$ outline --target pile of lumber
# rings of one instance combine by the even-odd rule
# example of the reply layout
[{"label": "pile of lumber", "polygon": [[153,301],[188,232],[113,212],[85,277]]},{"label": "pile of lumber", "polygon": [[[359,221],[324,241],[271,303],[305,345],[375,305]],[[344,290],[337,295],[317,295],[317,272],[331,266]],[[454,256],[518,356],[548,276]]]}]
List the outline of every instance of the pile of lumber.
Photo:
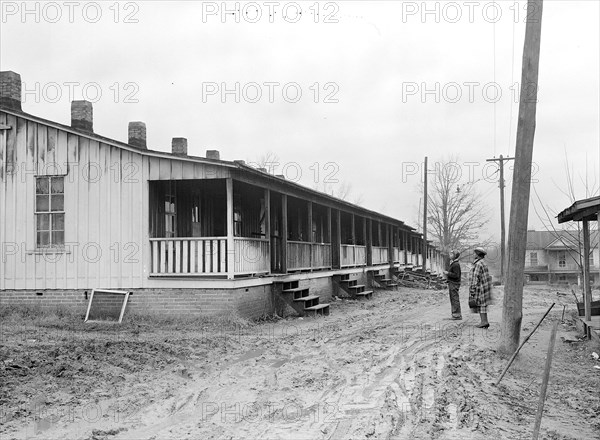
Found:
[{"label": "pile of lumber", "polygon": [[429,272],[423,272],[421,268],[405,267],[407,268],[401,268],[396,272],[395,276],[397,284],[401,286],[425,289],[431,289],[438,290],[446,288],[446,281],[444,277],[438,274],[432,274]]}]

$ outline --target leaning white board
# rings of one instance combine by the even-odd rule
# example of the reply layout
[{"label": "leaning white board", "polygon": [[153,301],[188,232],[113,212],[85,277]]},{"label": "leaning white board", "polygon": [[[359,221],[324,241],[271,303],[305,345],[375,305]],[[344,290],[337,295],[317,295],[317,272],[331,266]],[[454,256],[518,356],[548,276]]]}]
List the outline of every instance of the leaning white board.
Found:
[{"label": "leaning white board", "polygon": [[130,293],[126,291],[110,290],[96,289],[92,289],[91,295],[88,302],[88,305],[84,322],[88,322],[89,315],[94,295],[95,292],[104,293],[116,294],[120,294],[124,295],[124,300],[121,309],[119,318],[118,323],[121,323],[128,300]]}]

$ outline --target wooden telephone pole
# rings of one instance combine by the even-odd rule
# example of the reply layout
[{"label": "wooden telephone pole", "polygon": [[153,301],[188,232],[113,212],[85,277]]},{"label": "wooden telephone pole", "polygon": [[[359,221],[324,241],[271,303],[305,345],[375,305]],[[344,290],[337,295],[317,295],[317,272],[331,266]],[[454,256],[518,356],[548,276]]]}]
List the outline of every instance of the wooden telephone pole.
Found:
[{"label": "wooden telephone pole", "polygon": [[519,347],[522,313],[522,301],[527,230],[532,160],[536,112],[543,0],[528,0],[525,39],[522,66],[522,74],[515,157],[515,167],[513,179],[508,244],[508,267],[503,304],[503,317],[500,347],[500,351],[511,354]]},{"label": "wooden telephone pole", "polygon": [[423,237],[422,260],[422,264],[423,274],[427,273],[426,272],[427,252],[427,214],[428,210],[427,208],[428,202],[428,198],[427,191],[428,193],[427,182],[428,180],[427,175],[428,159],[429,158],[425,157],[424,162],[424,191],[423,200],[424,198],[423,207]]},{"label": "wooden telephone pole", "polygon": [[514,157],[508,157],[504,158],[501,154],[499,158],[487,159],[488,162],[495,161],[499,161],[499,176],[500,198],[501,220],[501,278],[503,285],[505,282],[505,238],[505,221],[504,198],[504,189],[505,185],[504,176],[504,161],[514,160]]}]

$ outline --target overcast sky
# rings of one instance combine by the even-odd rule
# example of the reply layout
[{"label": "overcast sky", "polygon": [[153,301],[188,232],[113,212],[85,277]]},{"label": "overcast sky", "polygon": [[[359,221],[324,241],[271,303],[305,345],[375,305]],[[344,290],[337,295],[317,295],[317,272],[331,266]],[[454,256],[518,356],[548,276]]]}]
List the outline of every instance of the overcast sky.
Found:
[{"label": "overcast sky", "polygon": [[[426,155],[431,163],[455,155],[463,165],[463,181],[475,179],[493,218],[486,233],[499,236],[499,192],[493,168],[484,168],[487,157],[514,155],[526,2],[345,1],[331,2],[238,2],[239,12],[223,11],[223,2],[56,2],[52,3],[3,1],[0,37],[0,68],[20,73],[27,91],[23,111],[69,125],[70,99],[94,100],[94,132],[127,142],[127,121],[140,120],[147,123],[149,149],[169,151],[172,136],[189,139],[189,154],[204,156],[206,149],[219,149],[222,159],[251,161],[271,150],[281,162],[276,171],[311,187],[327,178],[352,185],[351,201],[360,196],[365,207],[383,212],[416,226],[420,201],[418,168]],[[577,198],[586,198],[584,178],[598,191],[600,162],[599,118],[600,10],[598,1],[545,0],[543,17],[537,122],[534,150],[536,190],[545,203],[558,212],[572,203],[558,188],[566,186],[566,155],[576,177]],[[507,225],[513,173],[507,170]],[[534,211],[530,208],[530,228],[542,227]],[[235,10],[233,1],[224,5]]]}]

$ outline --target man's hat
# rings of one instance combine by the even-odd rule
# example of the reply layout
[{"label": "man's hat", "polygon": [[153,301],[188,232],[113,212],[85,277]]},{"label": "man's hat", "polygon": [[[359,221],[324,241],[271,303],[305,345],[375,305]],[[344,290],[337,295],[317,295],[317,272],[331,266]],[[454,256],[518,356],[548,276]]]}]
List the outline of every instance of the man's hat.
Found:
[{"label": "man's hat", "polygon": [[476,247],[474,250],[475,253],[483,255],[486,255],[486,251],[481,247]]}]

